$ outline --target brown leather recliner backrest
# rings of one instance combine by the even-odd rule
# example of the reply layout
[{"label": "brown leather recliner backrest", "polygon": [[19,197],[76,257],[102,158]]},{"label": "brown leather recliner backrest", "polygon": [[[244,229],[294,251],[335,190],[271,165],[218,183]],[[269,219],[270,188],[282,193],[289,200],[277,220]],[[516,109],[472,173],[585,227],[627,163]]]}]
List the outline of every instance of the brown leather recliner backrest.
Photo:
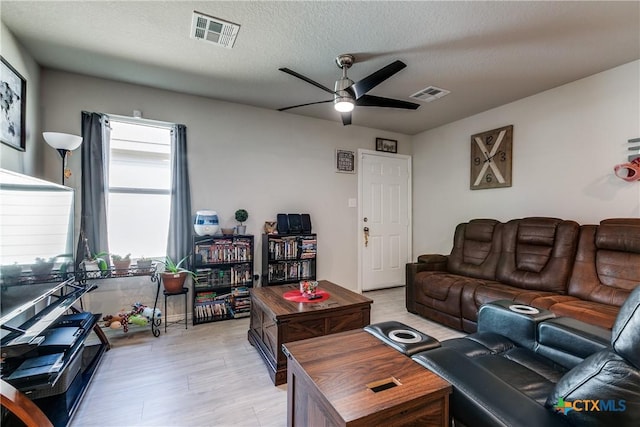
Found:
[{"label": "brown leather recliner backrest", "polygon": [[621,306],[632,290],[640,285],[640,219],[626,218],[603,220],[599,226],[591,225],[585,225],[581,227],[580,236],[574,268],[569,282],[568,293],[581,299],[610,305]]},{"label": "brown leather recliner backrest", "polygon": [[502,251],[498,265],[496,276],[499,281],[512,286],[530,290],[550,291],[565,294],[569,278],[573,265],[579,233],[579,226],[577,222],[545,217],[531,217],[512,220],[505,224],[502,233]]},{"label": "brown leather recliner backrest", "polygon": [[447,268],[449,272],[475,278],[495,280],[495,273],[501,249],[501,231],[503,224],[496,220],[490,219],[474,219],[467,223],[458,224],[454,234],[454,245],[448,260]]}]

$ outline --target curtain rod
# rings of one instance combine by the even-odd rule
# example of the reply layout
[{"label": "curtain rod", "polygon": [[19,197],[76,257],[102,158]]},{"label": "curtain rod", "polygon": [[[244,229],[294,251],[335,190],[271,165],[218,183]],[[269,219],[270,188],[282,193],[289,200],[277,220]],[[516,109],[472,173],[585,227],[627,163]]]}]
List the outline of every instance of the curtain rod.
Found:
[{"label": "curtain rod", "polygon": [[109,118],[115,119],[119,121],[137,124],[142,124],[153,127],[158,127],[163,128],[172,127],[176,125],[176,123],[155,120],[143,118],[132,117],[106,113]]}]

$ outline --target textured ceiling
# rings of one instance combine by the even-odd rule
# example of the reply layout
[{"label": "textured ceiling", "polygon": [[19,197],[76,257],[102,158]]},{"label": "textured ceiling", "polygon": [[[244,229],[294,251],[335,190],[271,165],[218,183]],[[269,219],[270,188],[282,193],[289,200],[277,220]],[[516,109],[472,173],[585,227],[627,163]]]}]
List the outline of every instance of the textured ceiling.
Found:
[{"label": "textured ceiling", "polygon": [[[355,82],[398,58],[408,67],[372,90],[369,94],[409,100],[410,95],[431,84],[449,90],[451,94],[433,103],[422,103],[417,111],[357,107],[353,115],[354,125],[414,134],[585,77],[640,58],[640,2],[419,2],[373,1],[329,2],[107,1],[77,2],[1,0],[0,11],[2,21],[42,66],[198,95],[271,109],[327,99],[327,93],[277,70],[285,66],[330,87],[341,74],[333,59],[341,53],[354,53],[357,61],[348,74]],[[191,15],[194,10],[242,25],[233,50],[190,39]],[[300,114],[334,121],[341,127],[341,120],[330,103],[290,110],[281,114]]]}]

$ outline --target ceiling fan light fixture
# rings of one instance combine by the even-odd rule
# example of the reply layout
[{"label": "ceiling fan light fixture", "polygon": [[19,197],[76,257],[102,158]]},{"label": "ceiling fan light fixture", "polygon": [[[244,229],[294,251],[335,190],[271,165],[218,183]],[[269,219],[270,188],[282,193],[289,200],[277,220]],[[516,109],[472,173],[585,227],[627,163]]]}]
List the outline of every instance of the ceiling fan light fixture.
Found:
[{"label": "ceiling fan light fixture", "polygon": [[[341,113],[342,122],[345,126],[351,124],[351,114],[357,103],[359,107],[381,107],[414,110],[418,108],[419,104],[400,100],[369,95],[367,93],[378,85],[405,68],[406,64],[401,61],[397,60],[378,70],[355,83],[347,76],[347,71],[355,61],[355,56],[348,54],[336,57],[336,64],[342,71],[342,77],[335,81],[335,89],[333,90],[307,77],[287,68],[279,68],[279,70],[286,73],[333,95],[334,109]],[[299,107],[331,102],[332,100],[306,103],[278,109],[279,112]]]},{"label": "ceiling fan light fixture", "polygon": [[337,97],[334,101],[334,106],[335,110],[342,113],[343,112],[350,112],[354,110],[355,104],[352,98],[348,97]]}]

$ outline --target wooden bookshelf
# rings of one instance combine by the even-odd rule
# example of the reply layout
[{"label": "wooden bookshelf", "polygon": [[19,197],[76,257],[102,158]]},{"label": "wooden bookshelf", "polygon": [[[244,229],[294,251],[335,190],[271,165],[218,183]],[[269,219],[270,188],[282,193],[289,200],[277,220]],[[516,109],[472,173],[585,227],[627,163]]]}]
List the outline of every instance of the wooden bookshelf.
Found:
[{"label": "wooden bookshelf", "polygon": [[196,275],[193,285],[193,325],[250,316],[250,311],[249,289],[253,287],[254,276],[253,269],[254,235],[235,235],[231,236],[215,235],[213,236],[193,236],[193,270]]},{"label": "wooden bookshelf", "polygon": [[313,233],[307,234],[281,234],[277,235],[263,234],[262,243],[262,285],[266,286],[293,283],[303,280],[316,280],[317,235]]}]

